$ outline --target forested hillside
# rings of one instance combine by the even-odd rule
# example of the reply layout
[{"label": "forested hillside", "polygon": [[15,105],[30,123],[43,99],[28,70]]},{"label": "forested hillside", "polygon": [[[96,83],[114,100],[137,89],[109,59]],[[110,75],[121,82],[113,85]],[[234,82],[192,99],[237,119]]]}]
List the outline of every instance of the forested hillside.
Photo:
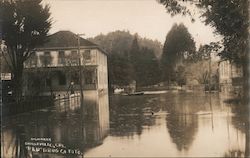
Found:
[{"label": "forested hillside", "polygon": [[162,44],[158,41],[154,41],[150,39],[145,38],[141,38],[138,34],[133,35],[127,31],[116,31],[109,33],[106,35],[101,34],[93,38],[89,39],[91,41],[97,44],[109,53],[108,58],[109,80],[110,85],[126,85],[130,83],[135,80],[138,86],[145,86],[154,84],[160,81],[161,73],[160,74],[159,58],[162,53]]}]

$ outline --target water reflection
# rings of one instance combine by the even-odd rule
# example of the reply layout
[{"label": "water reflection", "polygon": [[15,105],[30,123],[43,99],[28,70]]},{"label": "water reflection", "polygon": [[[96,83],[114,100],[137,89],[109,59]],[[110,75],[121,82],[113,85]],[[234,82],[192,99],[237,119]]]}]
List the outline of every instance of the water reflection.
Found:
[{"label": "water reflection", "polygon": [[[249,127],[247,123],[249,116],[245,109],[245,106],[233,103],[227,104],[223,101],[225,97],[218,94],[167,93],[165,94],[134,96],[116,96],[98,95],[89,100],[85,100],[85,106],[86,106],[84,122],[81,121],[81,113],[79,105],[71,105],[47,109],[14,117],[4,121],[3,134],[4,143],[2,150],[5,157],[59,157],[81,157],[80,152],[86,157],[229,157],[241,157],[246,155],[249,151]],[[31,138],[42,138],[51,138],[52,145],[57,145],[59,149],[71,149],[70,153],[52,153],[36,151],[33,149],[28,150],[27,142],[34,142]]]},{"label": "water reflection", "polygon": [[102,146],[90,150],[85,154],[90,157],[110,156],[117,157],[123,156],[128,157],[221,157],[229,155],[233,155],[237,150],[238,156],[244,155],[245,143],[246,143],[245,132],[238,129],[233,125],[233,121],[235,114],[231,106],[223,103],[219,94],[208,94],[166,93],[168,94],[154,95],[134,96],[130,97],[120,96],[113,96],[111,99],[111,117],[110,134],[105,140]]},{"label": "water reflection", "polygon": [[[212,96],[208,97],[203,96],[199,96],[197,97],[202,97],[198,99],[194,99],[194,98],[184,94],[182,94],[178,95],[172,96],[172,103],[168,105],[165,105],[166,109],[169,113],[166,118],[167,128],[173,143],[175,143],[179,151],[185,150],[187,151],[191,145],[194,139],[197,132],[198,126],[198,117],[200,114],[209,116],[209,115],[213,116],[213,112],[211,108],[208,107],[212,106],[211,98]],[[213,96],[213,102],[214,105],[218,105],[217,101],[216,96]],[[211,116],[211,121],[213,124],[213,119]],[[209,120],[208,122],[205,124],[209,124]],[[197,96],[198,94],[196,94],[196,98]]]},{"label": "water reflection", "polygon": [[[33,157],[81,157],[87,149],[101,144],[103,140],[108,134],[109,124],[108,99],[107,95],[97,96],[96,100],[90,100],[86,101],[86,120],[81,125],[81,114],[79,108],[75,108],[76,105],[68,104],[68,108],[64,109],[60,107],[56,107],[25,114],[15,117],[9,118],[8,120],[4,120],[5,125],[4,125],[2,134],[3,138],[2,157],[8,157],[6,158],[17,157],[23,158],[26,157],[34,158]],[[75,111],[68,112],[67,109],[73,109],[69,106],[74,106]],[[60,111],[56,110],[60,108]],[[46,139],[48,140],[41,140]],[[41,144],[46,143],[48,144]]]},{"label": "water reflection", "polygon": [[[249,105],[245,105],[241,103],[233,101],[231,102],[224,103],[226,102],[224,102],[220,103],[231,108],[231,110],[234,115],[231,121],[233,126],[239,131],[243,133],[245,133],[245,150],[243,151],[244,150],[232,149],[225,153],[225,157],[250,157],[250,153],[249,152],[250,148],[249,144],[250,140],[249,136],[250,132],[249,125],[250,121],[249,110]],[[226,94],[221,94],[220,97],[224,99],[222,99],[220,100],[230,99],[230,96]],[[237,133],[237,139],[238,137],[238,131]]]},{"label": "water reflection", "polygon": [[144,125],[145,126],[151,126],[155,124],[155,117],[153,114],[158,111],[157,107],[157,105],[153,108],[154,105],[150,104],[149,104],[151,97],[149,97],[147,101],[144,97],[138,96],[133,96],[128,99],[128,97],[124,96],[114,96],[109,100],[111,100],[110,109],[111,116],[110,125],[111,130],[110,131],[110,135],[115,136],[120,136],[118,137],[126,136],[128,137],[133,136],[136,134],[141,136]]},{"label": "water reflection", "polygon": [[166,117],[168,131],[173,142],[174,143],[176,144],[178,150],[181,151],[184,149],[184,150],[188,150],[194,139],[196,132],[197,132],[198,120],[197,116],[193,115],[179,115],[171,114]]}]

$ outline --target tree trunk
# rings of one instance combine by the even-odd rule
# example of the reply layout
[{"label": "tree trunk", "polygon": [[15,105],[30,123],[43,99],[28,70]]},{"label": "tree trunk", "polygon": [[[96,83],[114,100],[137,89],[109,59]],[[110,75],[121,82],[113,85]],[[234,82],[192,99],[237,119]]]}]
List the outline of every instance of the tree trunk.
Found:
[{"label": "tree trunk", "polygon": [[13,96],[15,100],[16,103],[20,103],[22,99],[22,86],[23,82],[22,81],[23,77],[22,79],[23,75],[23,64],[19,64],[15,69],[13,72],[12,85],[13,83]]}]

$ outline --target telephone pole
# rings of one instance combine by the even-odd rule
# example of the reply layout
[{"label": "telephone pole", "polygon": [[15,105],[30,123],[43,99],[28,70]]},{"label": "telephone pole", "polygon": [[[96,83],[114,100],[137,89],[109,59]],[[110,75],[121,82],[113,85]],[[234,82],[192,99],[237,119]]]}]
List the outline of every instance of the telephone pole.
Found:
[{"label": "telephone pole", "polygon": [[[77,34],[78,49],[79,61],[78,66],[79,64],[79,72],[80,70],[79,74],[80,88],[80,107],[81,111],[80,112],[81,124],[82,130],[81,128],[82,133],[83,149],[82,153],[82,157],[84,157],[84,153],[85,149],[84,150],[85,143],[84,138],[85,134],[84,125],[84,117],[85,119],[84,114],[85,116],[84,107],[84,100],[83,89],[82,70],[82,66],[84,66],[84,59],[81,60],[81,56],[83,58],[81,55],[80,50],[80,36],[82,36],[85,34]],[[83,63],[81,62],[82,60],[83,62]]]},{"label": "telephone pole", "polygon": [[211,53],[209,53],[209,93],[211,93]]}]

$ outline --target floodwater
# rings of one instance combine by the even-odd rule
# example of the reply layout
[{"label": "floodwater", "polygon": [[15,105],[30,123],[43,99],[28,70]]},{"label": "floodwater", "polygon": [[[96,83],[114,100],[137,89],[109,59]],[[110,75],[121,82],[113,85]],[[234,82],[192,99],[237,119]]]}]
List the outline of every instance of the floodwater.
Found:
[{"label": "floodwater", "polygon": [[84,116],[77,101],[73,104],[67,104],[23,114],[5,119],[3,123],[2,134],[2,147],[1,149],[2,157],[22,157],[46,158],[77,157],[230,157],[244,157],[245,153],[249,155],[249,132],[249,127],[246,123],[248,116],[242,105],[224,103],[226,96],[217,93],[213,94],[197,93],[176,93],[169,92],[165,93],[150,93],[139,96],[126,96],[114,95],[109,97],[106,95],[99,96],[97,100],[85,102],[84,107]]}]

